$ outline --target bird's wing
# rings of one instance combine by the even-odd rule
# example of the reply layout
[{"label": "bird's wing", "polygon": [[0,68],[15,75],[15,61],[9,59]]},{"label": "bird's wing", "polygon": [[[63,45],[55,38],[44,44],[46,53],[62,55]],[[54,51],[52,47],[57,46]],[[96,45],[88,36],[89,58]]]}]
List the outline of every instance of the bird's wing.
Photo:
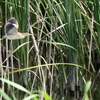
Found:
[{"label": "bird's wing", "polygon": [[17,29],[13,24],[9,23],[8,22],[5,26],[5,33],[9,35],[14,35],[18,34],[18,30]]}]

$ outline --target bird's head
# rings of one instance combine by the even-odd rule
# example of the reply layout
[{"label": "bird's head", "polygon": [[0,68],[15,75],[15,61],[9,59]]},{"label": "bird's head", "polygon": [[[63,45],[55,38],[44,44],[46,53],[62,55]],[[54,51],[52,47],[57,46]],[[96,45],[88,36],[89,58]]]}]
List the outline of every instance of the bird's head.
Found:
[{"label": "bird's head", "polygon": [[18,26],[18,22],[15,18],[11,18],[6,22],[13,25],[18,29],[19,25]]}]

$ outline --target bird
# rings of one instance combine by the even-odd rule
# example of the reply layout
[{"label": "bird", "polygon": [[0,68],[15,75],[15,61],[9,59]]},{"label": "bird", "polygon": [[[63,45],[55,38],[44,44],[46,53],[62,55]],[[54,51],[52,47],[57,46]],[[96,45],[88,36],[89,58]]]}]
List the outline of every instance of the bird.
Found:
[{"label": "bird", "polygon": [[19,28],[18,21],[14,18],[10,18],[5,25],[5,31],[6,35],[4,35],[4,39],[5,38],[9,40],[10,40],[22,39],[25,38],[26,36],[33,35],[29,33],[24,33],[18,32],[18,26]]}]

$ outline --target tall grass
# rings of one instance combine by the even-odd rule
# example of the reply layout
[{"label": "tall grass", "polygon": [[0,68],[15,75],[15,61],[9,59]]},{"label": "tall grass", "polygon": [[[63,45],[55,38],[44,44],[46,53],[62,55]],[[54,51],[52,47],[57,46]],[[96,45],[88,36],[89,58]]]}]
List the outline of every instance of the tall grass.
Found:
[{"label": "tall grass", "polygon": [[[43,100],[43,98],[47,100],[51,99],[58,100],[67,100],[82,99],[86,100],[85,98],[95,99],[99,99],[99,90],[100,92],[99,85],[99,56],[100,52],[99,47],[100,42],[99,29],[100,24],[99,13],[100,9],[99,8],[100,4],[99,0],[68,0],[23,0],[25,1],[19,0],[4,0],[6,1],[1,0],[0,3],[1,13],[0,11],[1,16],[0,16],[2,24],[2,35],[4,35],[4,26],[6,22],[9,18],[14,17],[18,20],[19,26],[19,32],[29,32],[30,25],[33,29],[32,36],[19,40],[7,41],[9,40],[1,40],[0,50],[2,51],[0,56],[1,60],[0,60],[2,72],[1,86],[0,93],[2,94],[1,99],[2,100],[5,96],[15,100],[22,100],[24,97],[27,100],[32,98],[36,99]],[[89,84],[89,88],[85,93],[84,88],[88,80],[92,81],[91,82],[91,88]],[[46,94],[44,93],[49,93],[50,97]],[[5,64],[6,68],[2,68]],[[3,74],[7,72],[9,74]]]}]

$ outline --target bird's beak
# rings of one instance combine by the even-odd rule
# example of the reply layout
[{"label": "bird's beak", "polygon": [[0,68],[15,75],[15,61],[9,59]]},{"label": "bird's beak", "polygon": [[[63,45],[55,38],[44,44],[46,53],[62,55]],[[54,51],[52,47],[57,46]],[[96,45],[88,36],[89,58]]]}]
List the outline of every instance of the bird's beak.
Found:
[{"label": "bird's beak", "polygon": [[[31,35],[33,34],[27,33],[21,33],[22,35],[27,36]],[[19,31],[18,33],[20,33]]]}]

